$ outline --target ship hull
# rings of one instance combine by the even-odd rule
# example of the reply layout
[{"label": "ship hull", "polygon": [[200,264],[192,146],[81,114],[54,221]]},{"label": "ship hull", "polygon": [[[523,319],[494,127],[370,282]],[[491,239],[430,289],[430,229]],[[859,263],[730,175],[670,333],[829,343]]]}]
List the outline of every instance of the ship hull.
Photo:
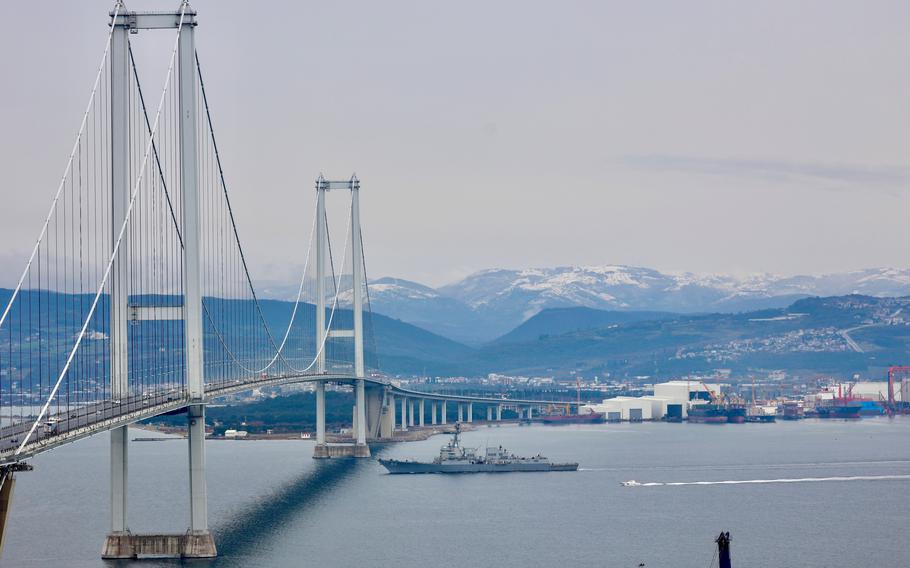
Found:
[{"label": "ship hull", "polygon": [[495,463],[432,463],[381,459],[378,461],[387,469],[390,474],[456,474],[479,473],[537,472],[560,471],[575,471],[579,468],[577,463],[566,463],[560,464],[536,462],[499,464]]},{"label": "ship hull", "polygon": [[750,415],[746,417],[746,422],[753,423],[772,423],[776,422],[776,415]]},{"label": "ship hull", "polygon": [[605,422],[605,416],[601,413],[587,413],[589,414],[575,415],[545,415],[538,418],[541,423],[548,425],[575,424],[597,424]]},{"label": "ship hull", "polygon": [[861,405],[845,405],[843,406],[817,407],[816,411],[818,418],[839,419],[861,419],[861,413],[860,415]]},{"label": "ship hull", "polygon": [[728,422],[727,416],[692,416],[690,415],[687,419],[688,422],[693,423],[720,424],[724,424]]}]

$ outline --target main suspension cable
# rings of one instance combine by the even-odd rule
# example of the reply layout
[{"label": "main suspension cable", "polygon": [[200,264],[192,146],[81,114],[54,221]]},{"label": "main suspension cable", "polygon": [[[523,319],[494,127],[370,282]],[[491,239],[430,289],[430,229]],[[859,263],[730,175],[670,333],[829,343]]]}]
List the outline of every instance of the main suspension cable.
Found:
[{"label": "main suspension cable", "polygon": [[156,114],[153,131],[149,138],[126,213],[101,282],[95,295],[88,314],[55,384],[35,421],[17,449],[14,455],[20,454],[45,416],[51,403],[54,399],[64,378],[68,372],[74,358],[82,342],[103,293],[128,226],[150,154],[153,139],[158,127],[162,108],[169,88],[178,50],[180,34],[183,26],[186,9],[188,4],[185,0],[181,5],[181,11],[172,53],[161,97]]}]

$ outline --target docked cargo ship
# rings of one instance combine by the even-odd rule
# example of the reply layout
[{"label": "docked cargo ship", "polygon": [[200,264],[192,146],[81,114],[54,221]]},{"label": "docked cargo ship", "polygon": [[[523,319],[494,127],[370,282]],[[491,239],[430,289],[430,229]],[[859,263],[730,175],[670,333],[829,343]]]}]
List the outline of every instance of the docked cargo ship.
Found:
[{"label": "docked cargo ship", "polygon": [[745,422],[747,411],[745,407],[740,405],[730,405],[725,407],[727,422],[732,423],[740,424]]},{"label": "docked cargo ship", "polygon": [[716,404],[702,404],[689,407],[687,420],[692,423],[712,423],[716,424],[728,422],[727,410],[722,405]]},{"label": "docked cargo ship", "polygon": [[544,424],[552,425],[573,424],[592,424],[605,422],[605,416],[603,413],[592,412],[584,414],[556,414],[542,415],[537,418]]},{"label": "docked cargo ship", "polygon": [[797,401],[786,401],[783,405],[783,411],[781,417],[784,420],[799,420],[805,418],[804,407]]},{"label": "docked cargo ship", "polygon": [[820,406],[816,407],[815,411],[818,418],[851,419],[857,419],[861,418],[862,405],[859,403],[850,403],[836,404]]},{"label": "docked cargo ship", "polygon": [[754,404],[747,409],[745,421],[752,423],[772,423],[776,421],[776,407],[768,405],[754,405]]},{"label": "docked cargo ship", "polygon": [[392,474],[447,473],[484,473],[517,472],[574,471],[578,470],[578,463],[553,463],[547,458],[539,455],[532,457],[522,457],[516,456],[500,446],[496,448],[488,447],[482,455],[476,449],[461,447],[460,442],[460,424],[456,424],[454,438],[441,448],[439,456],[431,462],[422,462],[410,460],[400,460],[380,459],[379,462]]}]

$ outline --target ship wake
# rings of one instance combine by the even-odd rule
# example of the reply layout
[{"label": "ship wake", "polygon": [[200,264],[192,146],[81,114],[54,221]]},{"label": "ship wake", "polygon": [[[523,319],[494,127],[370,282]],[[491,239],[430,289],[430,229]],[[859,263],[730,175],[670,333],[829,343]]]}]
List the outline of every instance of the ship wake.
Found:
[{"label": "ship wake", "polygon": [[788,478],[766,479],[734,480],[704,481],[669,482],[645,482],[633,484],[637,487],[682,486],[727,485],[756,484],[793,483],[826,482],[867,481],[879,481],[910,480],[910,475],[867,475],[863,476],[842,476],[820,477]]}]

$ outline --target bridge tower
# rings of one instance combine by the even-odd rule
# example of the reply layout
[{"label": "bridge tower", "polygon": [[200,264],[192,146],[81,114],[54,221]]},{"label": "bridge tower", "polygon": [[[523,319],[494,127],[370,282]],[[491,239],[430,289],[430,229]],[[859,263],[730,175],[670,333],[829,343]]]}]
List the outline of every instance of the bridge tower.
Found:
[{"label": "bridge tower", "polygon": [[[364,278],[359,199],[360,183],[356,175],[345,181],[330,181],[320,175],[316,182],[317,199],[316,240],[316,326],[317,372],[326,374],[325,343],[330,338],[350,337],[354,341],[354,379],[355,401],[353,417],[354,443],[352,456],[357,457],[370,457],[370,451],[366,442],[368,426],[367,399],[366,395],[363,333],[363,300]],[[351,237],[352,263],[353,329],[327,329],[325,318],[326,303],[325,285],[327,254],[327,231],[325,209],[325,193],[332,190],[347,190],[351,192]],[[314,458],[326,458],[330,456],[325,436],[325,381],[316,381],[317,417],[317,445],[314,452]]]},{"label": "bridge tower", "polygon": [[[216,557],[216,546],[208,528],[205,468],[205,405],[201,265],[201,211],[198,184],[197,88],[194,32],[197,24],[195,12],[185,0],[176,12],[128,12],[121,1],[111,15],[111,146],[113,229],[115,236],[127,214],[132,189],[129,174],[129,99],[130,93],[129,34],[136,34],[140,30],[179,29],[176,60],[178,81],[180,182],[182,194],[183,278],[184,361],[188,401],[188,439],[190,526],[188,532],[178,535],[133,535],[127,527],[127,506],[128,441],[126,425],[111,431],[111,531],[106,540],[102,555],[106,558],[131,558],[150,550],[159,555],[197,558]],[[129,264],[128,246],[122,243],[113,265],[111,295],[111,392],[115,399],[128,396],[128,347],[129,291],[126,286]]]}]

